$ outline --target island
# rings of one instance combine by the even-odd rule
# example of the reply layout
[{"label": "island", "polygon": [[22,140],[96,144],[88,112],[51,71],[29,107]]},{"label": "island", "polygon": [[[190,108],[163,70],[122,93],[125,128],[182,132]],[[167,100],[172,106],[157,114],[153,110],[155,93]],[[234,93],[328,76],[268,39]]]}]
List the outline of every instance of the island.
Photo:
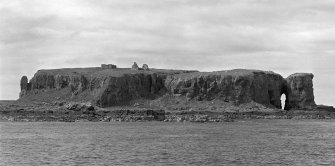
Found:
[{"label": "island", "polygon": [[[335,119],[335,110],[332,106],[318,105],[314,102],[313,73],[296,73],[284,78],[279,74],[271,71],[240,69],[204,72],[185,70],[174,70],[150,68],[146,63],[140,67],[134,62],[131,68],[119,68],[113,64],[103,64],[99,67],[38,70],[32,78],[28,80],[27,76],[22,76],[20,83],[21,90],[17,101],[0,101],[0,120],[5,121],[63,121],[67,122],[84,121],[152,121],[181,122],[185,121],[196,122],[228,122],[239,119]],[[285,105],[282,105],[281,97],[285,96]]]}]

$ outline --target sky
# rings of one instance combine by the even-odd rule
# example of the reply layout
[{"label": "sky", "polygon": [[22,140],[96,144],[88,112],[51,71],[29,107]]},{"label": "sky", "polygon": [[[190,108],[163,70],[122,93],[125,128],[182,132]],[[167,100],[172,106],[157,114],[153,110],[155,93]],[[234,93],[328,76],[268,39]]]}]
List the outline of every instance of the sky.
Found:
[{"label": "sky", "polygon": [[119,67],[130,67],[135,60],[139,65],[145,63],[154,68],[181,69],[188,69],[204,71],[225,70],[239,68],[269,70],[281,74],[284,78],[296,72],[306,72],[314,74],[314,93],[317,104],[335,105],[335,96],[333,92],[335,88],[335,0],[329,0],[219,0],[73,0],[0,0],[0,100],[11,99],[17,99],[20,91],[19,83],[21,76],[26,75],[30,79],[37,70],[41,69],[83,67],[94,67],[104,63],[110,63],[115,64]]}]

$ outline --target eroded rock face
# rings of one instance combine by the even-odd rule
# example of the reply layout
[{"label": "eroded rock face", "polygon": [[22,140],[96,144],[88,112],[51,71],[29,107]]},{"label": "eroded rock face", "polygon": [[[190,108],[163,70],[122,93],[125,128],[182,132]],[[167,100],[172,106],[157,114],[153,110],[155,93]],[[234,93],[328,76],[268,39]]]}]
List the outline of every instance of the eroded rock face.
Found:
[{"label": "eroded rock face", "polygon": [[138,74],[134,75],[125,75],[121,77],[108,77],[103,84],[101,93],[97,95],[95,103],[102,107],[127,104],[130,101],[134,99],[144,98],[147,99],[154,98],[155,94],[157,94],[160,90],[164,89],[164,85],[163,78],[154,74]]},{"label": "eroded rock face", "polygon": [[280,97],[283,92],[283,88],[285,85],[285,79],[277,73],[269,72],[246,70],[231,70],[233,71],[228,71],[205,73],[200,73],[182,74],[170,76],[166,79],[165,84],[166,88],[173,94],[185,95],[190,100],[194,99],[199,100],[209,100],[218,99],[237,104],[245,103],[253,101],[263,104],[270,105],[270,104],[278,108],[281,108],[281,104]]},{"label": "eroded rock face", "polygon": [[[101,69],[97,69],[97,71],[89,75],[84,69],[77,69],[81,72],[51,70],[44,70],[38,71],[30,81],[29,84],[27,77],[23,77],[21,83],[21,88],[22,88],[20,97],[22,97],[29,92],[30,97],[41,95],[40,97],[35,97],[34,100],[44,100],[46,98],[53,100],[58,98],[60,99],[72,101],[88,101],[92,102],[96,105],[103,107],[128,104],[130,101],[143,98],[144,99],[150,99],[154,98],[163,91],[165,90],[164,81],[169,72],[161,70],[157,72],[138,70],[140,71],[134,71],[127,69],[111,71]],[[32,89],[26,89],[27,85],[31,85]],[[174,71],[177,73],[183,71]],[[173,70],[170,74],[174,74]],[[68,98],[61,98],[66,97]]]},{"label": "eroded rock face", "polygon": [[76,95],[81,92],[85,90],[86,90],[86,89],[88,85],[88,81],[86,77],[82,75],[76,75],[71,77],[70,78],[69,85],[71,89],[72,94],[75,95]]},{"label": "eroded rock face", "polygon": [[46,72],[37,72],[34,76],[30,81],[30,82],[32,89],[38,89],[36,90],[45,89],[55,89],[59,90],[66,87],[70,87],[72,94],[75,95],[83,91],[87,88],[88,84],[86,77],[80,74],[71,73],[71,74],[62,75],[58,74],[54,75]]},{"label": "eroded rock face", "polygon": [[313,74],[309,73],[298,73],[290,75],[287,79],[286,77],[287,85],[287,99],[285,104],[285,108],[286,110],[295,109],[312,109],[316,107],[315,100],[314,102],[313,82]]},{"label": "eroded rock face", "polygon": [[37,72],[39,73],[36,73],[30,82],[32,87],[32,89],[49,89],[54,88],[55,84],[53,83],[55,83],[55,79],[53,75],[45,74],[41,73]]}]

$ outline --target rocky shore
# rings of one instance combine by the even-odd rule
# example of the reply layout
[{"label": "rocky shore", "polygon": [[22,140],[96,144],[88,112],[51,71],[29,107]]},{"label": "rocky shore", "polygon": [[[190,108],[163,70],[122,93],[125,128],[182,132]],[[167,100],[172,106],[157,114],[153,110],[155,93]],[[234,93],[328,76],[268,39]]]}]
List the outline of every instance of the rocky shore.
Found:
[{"label": "rocky shore", "polygon": [[152,120],[163,121],[165,118],[165,111],[163,110],[144,109],[138,108],[116,108],[106,109],[93,106],[89,103],[69,102],[70,103],[61,102],[47,103],[43,102],[41,103],[21,104],[16,103],[12,104],[0,104],[0,121],[30,121],[34,122],[39,121],[56,121],[65,122],[88,121],[124,121],[128,122],[137,121],[154,121]]},{"label": "rocky shore", "polygon": [[19,103],[15,101],[9,102],[0,102],[0,121],[35,122],[51,121],[66,122],[80,122],[84,121],[101,122],[124,122],[153,121],[176,122],[198,122],[202,123],[207,122],[233,122],[234,120],[247,119],[335,119],[335,112],[334,108],[325,106],[320,106],[314,110],[293,110],[289,111],[276,109],[269,109],[256,104],[252,108],[248,106],[233,108],[234,111],[230,108],[215,110],[211,108],[208,110],[200,110],[194,111],[195,108],[186,108],[174,109],[172,110],[144,108],[136,107],[118,107],[102,108],[94,106],[90,103],[70,102],[57,102],[50,103],[42,102],[38,102],[27,104]]}]

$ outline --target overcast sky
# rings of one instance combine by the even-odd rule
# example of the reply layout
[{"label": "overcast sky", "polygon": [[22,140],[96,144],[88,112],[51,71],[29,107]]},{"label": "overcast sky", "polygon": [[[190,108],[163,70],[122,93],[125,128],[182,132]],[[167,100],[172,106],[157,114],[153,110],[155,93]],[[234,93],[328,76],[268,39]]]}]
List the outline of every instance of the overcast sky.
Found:
[{"label": "overcast sky", "polygon": [[97,66],[103,63],[113,63],[121,67],[130,67],[135,60],[139,64],[148,63],[149,67],[162,68],[195,69],[202,71],[222,70],[240,68],[271,70],[281,74],[285,77],[296,72],[311,72],[315,74],[314,81],[315,99],[318,104],[324,104],[335,105],[335,18],[335,0],[329,0],[213,0],[65,0],[0,0],[0,99],[17,99],[19,92],[19,82],[22,75],[27,75],[29,80],[38,69]]}]

